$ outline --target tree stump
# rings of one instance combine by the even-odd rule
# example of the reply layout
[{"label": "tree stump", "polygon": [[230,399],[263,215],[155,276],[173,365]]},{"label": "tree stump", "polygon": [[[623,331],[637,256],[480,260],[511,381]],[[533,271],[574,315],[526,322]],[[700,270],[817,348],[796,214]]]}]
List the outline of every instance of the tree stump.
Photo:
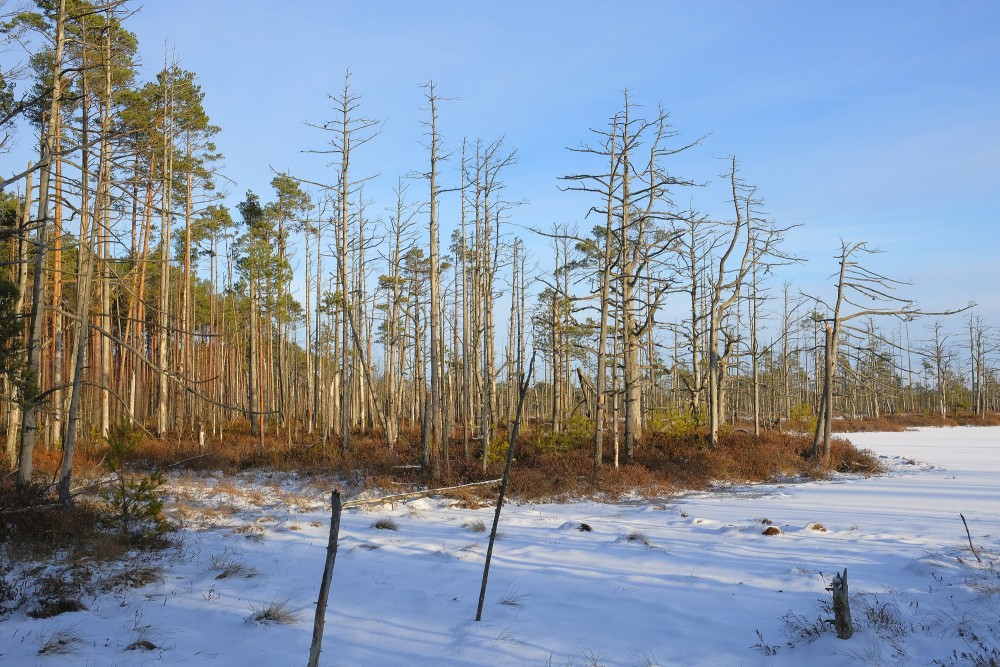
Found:
[{"label": "tree stump", "polygon": [[843,573],[835,574],[830,588],[833,598],[834,624],[838,639],[849,639],[853,634],[853,630],[848,595],[849,595],[847,573],[846,567]]}]

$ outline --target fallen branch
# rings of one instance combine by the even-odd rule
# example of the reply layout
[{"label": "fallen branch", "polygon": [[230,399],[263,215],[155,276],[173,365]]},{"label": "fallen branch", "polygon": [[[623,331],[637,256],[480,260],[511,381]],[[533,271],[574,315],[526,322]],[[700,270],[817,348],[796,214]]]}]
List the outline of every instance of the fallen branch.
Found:
[{"label": "fallen branch", "polygon": [[971,539],[971,534],[968,525],[964,516],[964,514],[960,513],[960,517],[962,520],[966,530],[970,548],[973,554],[976,558],[979,563],[983,563],[981,559],[975,548]]},{"label": "fallen branch", "polygon": [[213,456],[215,453],[210,452],[207,453],[188,458],[174,463],[163,466],[164,469],[167,469],[182,465],[191,461],[206,457]]},{"label": "fallen branch", "polygon": [[396,494],[375,498],[354,500],[343,503],[342,507],[345,509],[372,504],[389,503],[400,500],[416,498],[439,494],[443,492],[459,489],[491,484],[501,483],[501,479],[493,479],[489,480],[459,485],[425,490],[400,494]]},{"label": "fallen branch", "polygon": [[[53,509],[66,506],[62,501],[58,502],[48,503],[19,508],[0,508],[0,515],[6,515],[22,513],[39,510]],[[70,492],[71,497],[75,498],[90,489],[108,484],[114,481],[112,478],[108,477],[86,485],[74,488]]]},{"label": "fallen branch", "polygon": [[11,509],[0,509],[0,515],[8,515],[34,511],[39,510],[52,509],[65,506],[60,502],[55,503],[52,503],[21,508]]}]

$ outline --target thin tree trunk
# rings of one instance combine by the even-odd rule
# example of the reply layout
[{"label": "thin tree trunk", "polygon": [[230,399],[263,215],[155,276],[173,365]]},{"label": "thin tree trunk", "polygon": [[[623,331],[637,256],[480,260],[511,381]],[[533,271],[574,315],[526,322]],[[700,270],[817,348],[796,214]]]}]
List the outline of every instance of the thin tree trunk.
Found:
[{"label": "thin tree trunk", "polygon": [[37,426],[37,415],[41,400],[38,382],[40,371],[41,342],[44,325],[44,317],[42,309],[45,258],[47,245],[46,232],[48,216],[50,178],[54,156],[53,151],[54,141],[59,132],[60,103],[62,94],[62,74],[66,11],[66,0],[60,0],[57,18],[54,60],[52,100],[49,112],[48,127],[43,140],[39,164],[42,170],[39,188],[37,243],[34,269],[29,337],[27,355],[28,386],[24,390],[25,407],[22,418],[17,485],[19,489],[24,489],[31,483],[33,474],[33,456]]}]

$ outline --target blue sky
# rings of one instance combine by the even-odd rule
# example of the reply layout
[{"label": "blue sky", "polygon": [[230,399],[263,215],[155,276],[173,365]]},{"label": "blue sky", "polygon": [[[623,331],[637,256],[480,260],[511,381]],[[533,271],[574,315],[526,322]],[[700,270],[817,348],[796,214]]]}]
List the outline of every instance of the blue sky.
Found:
[{"label": "blue sky", "polygon": [[[998,216],[994,198],[1000,178],[1000,2],[543,2],[317,2],[151,0],[126,25],[137,34],[148,78],[162,65],[165,44],[202,83],[209,115],[223,129],[218,139],[235,204],[249,188],[268,200],[273,167],[316,181],[334,180],[322,157],[302,152],[324,146],[322,133],[305,125],[334,116],[327,95],[339,90],[348,67],[366,115],[386,121],[381,135],[356,154],[356,175],[381,174],[366,193],[374,216],[390,205],[397,176],[424,168],[422,83],[434,79],[442,96],[457,98],[441,105],[440,129],[455,158],[444,169],[445,186],[457,184],[457,151],[463,137],[504,138],[520,159],[507,173],[508,197],[527,202],[513,211],[511,222],[528,228],[581,220],[590,201],[557,190],[557,177],[592,167],[569,151],[620,107],[624,88],[651,112],[663,102],[682,140],[707,135],[700,146],[675,161],[674,172],[701,181],[713,180],[725,167],[719,158],[736,154],[745,180],[758,186],[767,210],[779,225],[802,224],[788,235],[788,249],[810,261],[778,275],[810,292],[822,292],[840,241],[868,240],[887,252],[874,260],[872,268],[915,283],[908,293],[932,310],[977,301],[983,318],[1000,325]],[[725,213],[724,195],[710,186],[681,195],[703,211]],[[515,227],[530,243],[540,264],[548,261],[547,243]],[[457,222],[457,195],[444,204],[445,224]],[[410,185],[410,196],[423,199],[426,184],[418,180]]]}]

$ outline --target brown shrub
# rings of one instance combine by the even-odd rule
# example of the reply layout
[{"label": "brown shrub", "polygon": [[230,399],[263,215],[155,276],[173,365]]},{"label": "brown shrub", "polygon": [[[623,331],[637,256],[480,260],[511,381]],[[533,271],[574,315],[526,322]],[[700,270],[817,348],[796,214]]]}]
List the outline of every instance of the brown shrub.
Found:
[{"label": "brown shrub", "polygon": [[[724,430],[716,447],[710,446],[705,429],[689,428],[647,433],[629,463],[622,452],[619,467],[613,466],[612,436],[607,433],[602,468],[595,473],[593,466],[591,432],[586,423],[573,423],[566,431],[553,434],[547,424],[527,422],[521,432],[508,491],[512,497],[527,499],[591,497],[614,499],[630,493],[652,496],[705,487],[712,482],[760,482],[791,476],[822,478],[832,469],[870,474],[880,469],[875,458],[836,440],[828,467],[811,461],[811,437],[765,430],[759,437],[743,430]],[[272,428],[262,441],[249,435],[245,420],[229,423],[222,438],[209,439],[204,451],[198,449],[196,433],[186,438],[149,439],[141,444],[138,456],[144,466],[221,470],[231,472],[252,469],[282,470],[321,474],[327,480],[331,474],[355,489],[380,489],[390,493],[429,487],[453,485],[501,477],[505,461],[492,459],[484,472],[476,443],[466,458],[459,430],[445,449],[449,455],[440,479],[434,480],[420,465],[420,436],[416,428],[404,429],[392,452],[378,434],[352,433],[350,451],[342,451],[339,440],[331,436],[324,445],[317,434],[299,434],[290,447],[285,432],[275,436]],[[472,508],[495,499],[496,488],[484,485],[448,494]],[[505,442],[502,427],[495,442]]]},{"label": "brown shrub", "polygon": [[[3,574],[14,573],[18,584],[13,588],[0,581],[0,601],[6,608],[16,608],[30,604],[26,613],[34,618],[46,618],[68,612],[85,610],[80,596],[97,591],[140,585],[154,568],[136,567],[137,553],[133,545],[123,542],[118,532],[107,528],[107,514],[102,506],[80,498],[69,508],[58,503],[52,488],[37,484],[19,492],[15,487],[13,474],[0,474],[0,535],[4,535]],[[127,567],[109,578],[100,577],[100,563],[128,563]],[[168,543],[166,538],[141,545],[150,550],[165,547]]]},{"label": "brown shrub", "polygon": [[856,419],[845,417],[833,420],[833,432],[870,432],[874,431],[881,432],[898,432],[905,431],[909,426],[892,417],[883,415],[879,417],[865,417]]},{"label": "brown shrub", "polygon": [[942,418],[939,412],[909,413],[899,413],[874,417],[863,417],[855,419],[846,417],[834,420],[833,427],[834,432],[863,432],[870,431],[897,432],[919,427],[985,426],[1000,426],[1000,413],[988,412],[981,416],[965,409],[948,413],[947,417]]},{"label": "brown shrub", "polygon": [[835,438],[831,440],[831,449],[829,467],[837,472],[859,474],[868,476],[885,472],[885,468],[874,452],[868,449],[858,450],[847,439]]},{"label": "brown shrub", "polygon": [[762,533],[763,535],[768,536],[774,536],[782,534],[782,532],[779,527],[773,526],[768,526]]},{"label": "brown shrub", "polygon": [[44,619],[53,617],[61,614],[89,610],[78,598],[70,597],[58,597],[56,598],[48,598],[40,600],[37,605],[27,611],[26,615],[35,619]]}]

